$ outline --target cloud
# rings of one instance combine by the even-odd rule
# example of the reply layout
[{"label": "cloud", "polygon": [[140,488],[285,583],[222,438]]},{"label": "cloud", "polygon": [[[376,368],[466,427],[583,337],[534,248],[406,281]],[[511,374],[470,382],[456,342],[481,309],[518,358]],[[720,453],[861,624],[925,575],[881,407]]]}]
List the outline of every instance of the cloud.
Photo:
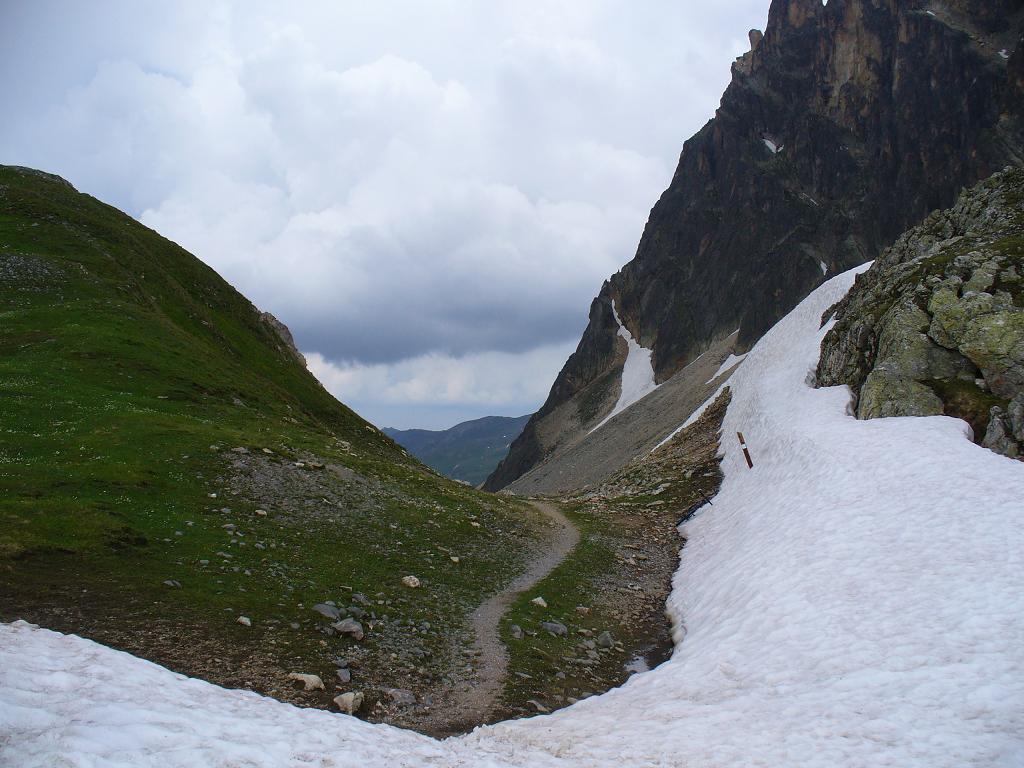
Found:
[{"label": "cloud", "polygon": [[[453,376],[452,391],[473,407],[485,404],[464,385],[469,363],[505,368],[505,377],[546,377],[511,389],[487,383],[487,391],[512,399],[533,391],[538,406],[560,365],[530,366],[539,351],[573,346],[585,323],[589,302],[607,276],[632,257],[649,209],[671,177],[682,141],[710,116],[749,28],[764,18],[767,0],[745,0],[725,10],[702,3],[627,3],[622,0],[559,3],[475,2],[304,3],[288,9],[261,1],[138,5],[110,0],[82,12],[77,5],[42,1],[13,11],[0,40],[0,81],[14,95],[0,130],[0,160],[44,167],[125,210],[198,255],[254,301],[290,325],[301,347],[319,351],[328,370],[403,377],[429,360],[431,391],[437,395],[441,375]],[[422,403],[410,383],[389,403]],[[17,62],[30,53],[48,63],[35,74]]]},{"label": "cloud", "polygon": [[404,360],[396,364],[333,363],[317,352],[305,352],[310,369],[331,393],[380,425],[391,425],[385,420],[399,407],[411,407],[416,419],[409,425],[424,428],[450,427],[452,417],[462,420],[488,415],[520,415],[533,409],[546,395],[551,381],[573,349],[571,344],[544,345],[521,354],[488,352],[457,358],[432,353]]}]

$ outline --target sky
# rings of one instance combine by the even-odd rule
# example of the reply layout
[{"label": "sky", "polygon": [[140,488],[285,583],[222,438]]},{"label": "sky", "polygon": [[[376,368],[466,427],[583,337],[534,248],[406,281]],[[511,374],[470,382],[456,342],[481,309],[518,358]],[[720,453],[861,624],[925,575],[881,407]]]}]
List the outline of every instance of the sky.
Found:
[{"label": "sky", "polygon": [[747,30],[764,26],[769,0],[706,3],[693,0],[460,0],[353,2],[179,2],[0,0],[0,85],[6,109],[0,124],[0,163],[32,166],[61,175],[80,189],[120,208],[197,255],[255,303],[289,325],[312,370],[333,394],[378,426],[441,428],[484,415],[522,415],[538,408],[586,325],[589,306],[604,280],[632,258],[651,207],[669,182],[684,141],[712,117],[730,76],[730,62],[747,49]]}]

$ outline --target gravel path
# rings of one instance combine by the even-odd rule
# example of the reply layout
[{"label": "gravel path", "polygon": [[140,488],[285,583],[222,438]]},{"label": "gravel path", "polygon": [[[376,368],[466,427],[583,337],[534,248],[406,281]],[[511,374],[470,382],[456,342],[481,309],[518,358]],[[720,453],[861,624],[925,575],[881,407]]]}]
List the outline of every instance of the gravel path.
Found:
[{"label": "gravel path", "polygon": [[553,504],[541,501],[530,501],[532,505],[555,526],[545,542],[545,548],[523,573],[505,589],[481,604],[473,613],[470,620],[476,636],[474,647],[476,663],[475,675],[454,690],[445,711],[437,712],[431,729],[439,733],[460,733],[486,722],[499,700],[503,689],[509,660],[507,649],[501,639],[499,628],[501,618],[520,594],[534,586],[559,565],[580,540],[579,532],[570,520]]}]

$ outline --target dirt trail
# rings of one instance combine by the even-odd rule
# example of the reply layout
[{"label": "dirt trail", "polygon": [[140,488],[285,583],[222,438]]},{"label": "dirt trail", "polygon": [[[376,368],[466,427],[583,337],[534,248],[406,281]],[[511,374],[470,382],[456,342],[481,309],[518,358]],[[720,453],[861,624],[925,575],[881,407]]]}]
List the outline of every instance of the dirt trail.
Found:
[{"label": "dirt trail", "polygon": [[435,711],[429,730],[441,735],[464,732],[487,721],[502,693],[508,665],[508,651],[500,637],[499,627],[501,618],[521,593],[531,588],[548,575],[572,550],[580,540],[579,532],[573,524],[553,503],[531,500],[532,505],[555,525],[544,544],[545,548],[523,573],[503,590],[482,603],[469,618],[476,637],[474,645],[476,668],[474,673],[455,687],[445,704],[444,711]]}]

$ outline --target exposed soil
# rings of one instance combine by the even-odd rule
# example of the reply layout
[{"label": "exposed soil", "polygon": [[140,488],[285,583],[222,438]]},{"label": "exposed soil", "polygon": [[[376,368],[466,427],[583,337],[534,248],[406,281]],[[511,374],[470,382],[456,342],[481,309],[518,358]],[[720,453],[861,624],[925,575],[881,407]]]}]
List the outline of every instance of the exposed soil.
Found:
[{"label": "exposed soil", "polygon": [[491,722],[505,685],[510,655],[500,635],[500,621],[516,598],[539,583],[558,566],[580,541],[580,535],[575,525],[551,502],[532,501],[533,506],[553,524],[553,532],[545,539],[544,548],[525,572],[503,590],[487,600],[472,613],[470,621],[476,638],[468,655],[472,658],[446,695],[435,701],[434,711],[411,724],[419,730],[439,736],[465,732],[482,723]]}]

